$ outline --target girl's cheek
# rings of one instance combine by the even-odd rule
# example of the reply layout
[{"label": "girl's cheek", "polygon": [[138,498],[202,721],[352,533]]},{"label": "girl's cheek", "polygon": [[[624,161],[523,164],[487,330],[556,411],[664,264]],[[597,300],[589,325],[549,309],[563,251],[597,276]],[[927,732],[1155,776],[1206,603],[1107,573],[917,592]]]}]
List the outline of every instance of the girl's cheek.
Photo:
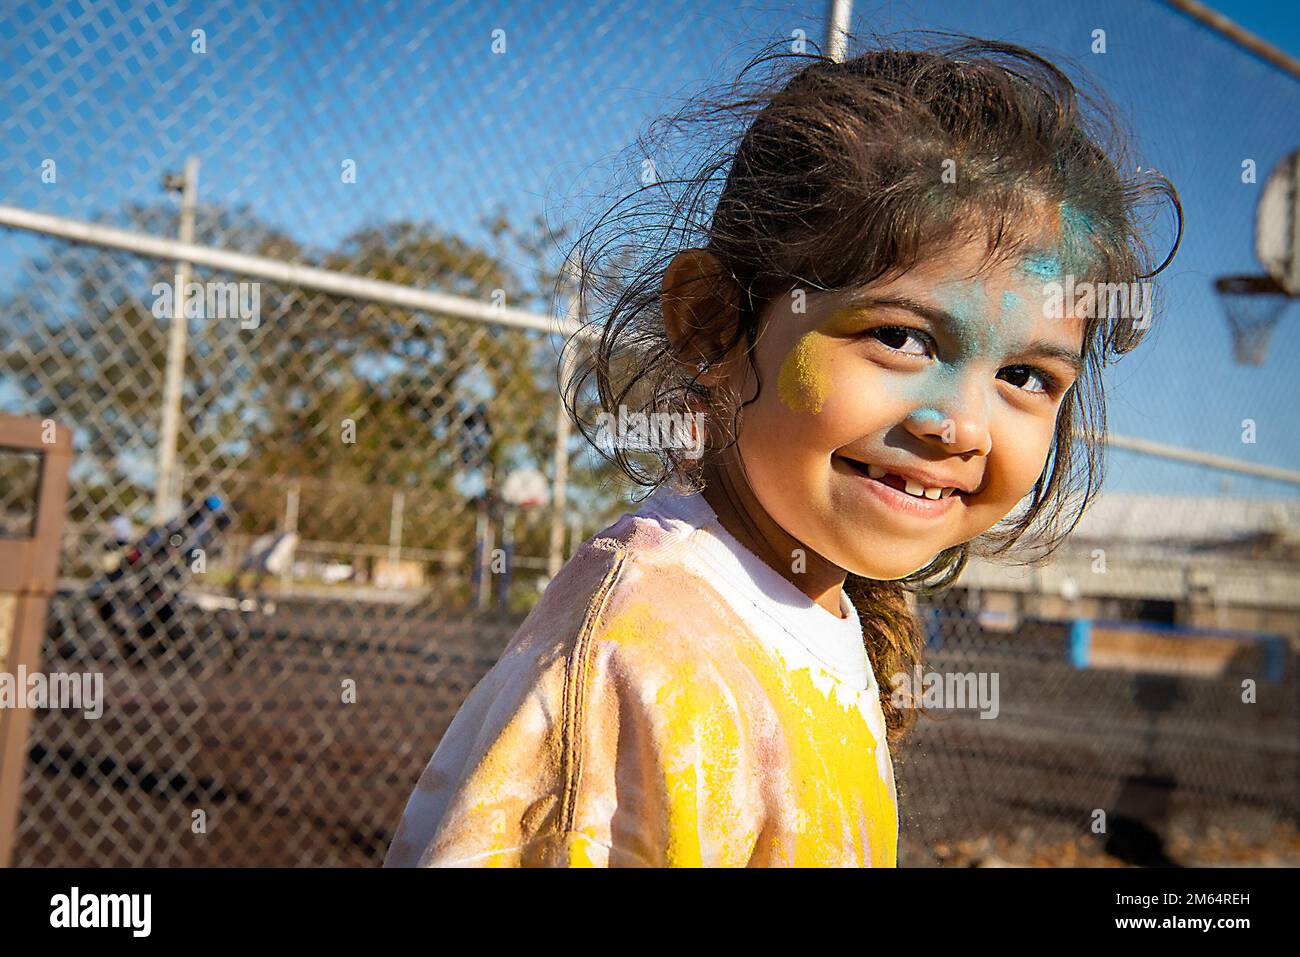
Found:
[{"label": "girl's cheek", "polygon": [[777,395],[782,405],[791,412],[815,415],[821,413],[831,393],[830,339],[814,330],[802,336],[782,360],[777,376]]},{"label": "girl's cheek", "polygon": [[989,463],[989,504],[1002,512],[999,519],[1012,510],[1033,488],[1045,466],[1054,428],[1046,428],[1043,422],[1025,423],[1004,423],[999,424],[993,436],[992,454]]},{"label": "girl's cheek", "polygon": [[765,445],[778,443],[790,453],[801,448],[818,456],[880,430],[905,414],[908,377],[877,368],[842,339],[813,330],[800,337],[780,361],[775,377],[775,388],[768,395],[766,422],[759,427],[767,433],[757,440]]},{"label": "girl's cheek", "polygon": [[873,433],[902,422],[906,418],[907,396],[907,380],[894,373],[870,366],[867,362],[861,360],[851,364],[837,385],[831,409],[839,423],[856,433],[855,437]]}]

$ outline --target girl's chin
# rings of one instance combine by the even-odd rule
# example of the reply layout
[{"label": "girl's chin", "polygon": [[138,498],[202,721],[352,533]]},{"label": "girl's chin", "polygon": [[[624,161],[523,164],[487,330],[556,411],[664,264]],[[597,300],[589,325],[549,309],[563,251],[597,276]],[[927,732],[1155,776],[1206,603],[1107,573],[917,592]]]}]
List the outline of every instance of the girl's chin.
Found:
[{"label": "girl's chin", "polygon": [[860,577],[883,581],[900,580],[924,568],[932,562],[942,549],[922,554],[916,553],[916,541],[900,541],[887,538],[873,538],[870,552],[864,553],[861,542],[856,543],[852,554],[844,554],[844,560],[836,563],[850,574]]},{"label": "girl's chin", "polygon": [[914,566],[901,567],[899,566],[881,567],[868,564],[860,565],[857,570],[851,568],[847,569],[852,575],[879,581],[896,581],[901,580],[925,567],[933,560],[932,556]]}]

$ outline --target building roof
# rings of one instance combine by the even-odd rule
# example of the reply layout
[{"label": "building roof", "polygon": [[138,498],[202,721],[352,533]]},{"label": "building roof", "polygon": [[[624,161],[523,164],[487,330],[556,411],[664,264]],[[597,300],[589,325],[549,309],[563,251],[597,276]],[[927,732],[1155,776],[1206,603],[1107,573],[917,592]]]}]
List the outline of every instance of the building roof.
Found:
[{"label": "building roof", "polygon": [[1218,496],[1177,496],[1112,493],[1100,497],[1087,512],[1072,536],[1076,543],[1131,543],[1147,545],[1225,545],[1267,539],[1283,542],[1300,541],[1300,499],[1237,499]]}]

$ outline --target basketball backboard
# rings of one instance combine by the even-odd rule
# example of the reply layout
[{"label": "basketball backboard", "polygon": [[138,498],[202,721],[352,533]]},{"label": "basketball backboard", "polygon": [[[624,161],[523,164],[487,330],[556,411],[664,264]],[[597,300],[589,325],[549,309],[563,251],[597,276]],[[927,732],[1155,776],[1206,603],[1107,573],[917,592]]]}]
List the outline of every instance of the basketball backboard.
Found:
[{"label": "basketball backboard", "polygon": [[1292,297],[1300,295],[1300,148],[1285,158],[1272,172],[1266,182],[1258,205],[1256,227],[1256,254],[1264,268]]},{"label": "basketball backboard", "polygon": [[1271,173],[1265,184],[1257,207],[1255,230],[1255,253],[1265,272],[1261,275],[1237,275],[1216,279],[1215,288],[1222,304],[1233,336],[1235,360],[1241,364],[1261,366],[1265,363],[1268,344],[1273,330],[1285,311],[1300,295],[1300,148],[1284,158]]}]

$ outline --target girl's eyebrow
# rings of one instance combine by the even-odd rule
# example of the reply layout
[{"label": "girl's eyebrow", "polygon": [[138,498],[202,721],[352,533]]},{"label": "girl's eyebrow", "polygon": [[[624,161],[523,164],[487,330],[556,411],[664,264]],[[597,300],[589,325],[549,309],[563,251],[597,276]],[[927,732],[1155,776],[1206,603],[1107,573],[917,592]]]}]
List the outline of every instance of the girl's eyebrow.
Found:
[{"label": "girl's eyebrow", "polygon": [[864,294],[850,298],[849,308],[856,309],[869,306],[876,306],[900,308],[914,313],[923,318],[952,330],[959,326],[957,319],[949,312],[917,301],[908,297],[894,296],[873,296]]},{"label": "girl's eyebrow", "polygon": [[1028,357],[1039,357],[1056,359],[1070,366],[1076,376],[1082,375],[1084,363],[1080,353],[1072,349],[1044,340],[1037,340],[1030,343],[1018,351],[1020,355]]},{"label": "girl's eyebrow", "polygon": [[[951,333],[961,328],[963,324],[955,317],[945,310],[903,296],[879,296],[863,295],[854,297],[848,302],[848,308],[855,310],[870,306],[899,308],[913,313],[944,328]],[[1071,367],[1076,376],[1082,374],[1084,363],[1080,352],[1045,340],[1035,340],[1016,352],[1021,355],[1058,359]]]}]

